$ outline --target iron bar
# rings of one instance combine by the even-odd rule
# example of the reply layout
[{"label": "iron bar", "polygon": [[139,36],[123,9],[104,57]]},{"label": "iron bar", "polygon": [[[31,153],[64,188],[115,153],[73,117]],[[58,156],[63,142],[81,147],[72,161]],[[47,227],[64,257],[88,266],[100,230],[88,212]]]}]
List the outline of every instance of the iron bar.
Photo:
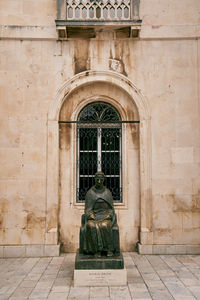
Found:
[{"label": "iron bar", "polygon": [[86,121],[87,122],[79,121],[58,121],[59,124],[66,124],[64,123],[69,124],[90,124],[88,123],[95,124],[104,124],[115,123],[119,124],[124,123],[122,124],[126,123],[124,124],[129,123],[140,123],[140,121],[138,120],[134,120],[136,121],[88,121],[90,122]]}]

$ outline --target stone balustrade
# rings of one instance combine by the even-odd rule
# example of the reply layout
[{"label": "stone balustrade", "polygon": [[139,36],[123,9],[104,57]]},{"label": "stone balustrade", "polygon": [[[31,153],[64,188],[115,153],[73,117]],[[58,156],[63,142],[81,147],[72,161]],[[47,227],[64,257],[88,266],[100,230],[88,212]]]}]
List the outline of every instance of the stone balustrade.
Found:
[{"label": "stone balustrade", "polygon": [[109,1],[101,0],[81,0],[77,1],[73,0],[69,0],[66,7],[67,11],[66,15],[68,20],[102,20],[100,21],[109,20],[127,20],[131,19],[131,5],[132,1],[128,0],[107,0]]}]

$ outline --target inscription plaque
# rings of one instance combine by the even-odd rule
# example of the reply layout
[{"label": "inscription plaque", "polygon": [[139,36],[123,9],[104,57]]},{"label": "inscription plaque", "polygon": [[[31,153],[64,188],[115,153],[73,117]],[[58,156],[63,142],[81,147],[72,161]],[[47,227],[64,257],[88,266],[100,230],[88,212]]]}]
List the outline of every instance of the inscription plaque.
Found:
[{"label": "inscription plaque", "polygon": [[74,286],[111,286],[126,285],[127,283],[127,273],[126,269],[120,269],[118,270],[75,270],[74,273]]}]

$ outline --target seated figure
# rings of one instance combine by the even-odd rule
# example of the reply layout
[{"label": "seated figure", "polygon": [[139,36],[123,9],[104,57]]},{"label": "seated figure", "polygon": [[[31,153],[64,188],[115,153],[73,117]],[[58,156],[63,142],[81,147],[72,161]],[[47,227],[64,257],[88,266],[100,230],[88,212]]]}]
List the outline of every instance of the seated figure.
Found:
[{"label": "seated figure", "polygon": [[104,172],[97,172],[95,175],[95,185],[87,192],[85,202],[85,213],[82,217],[82,225],[80,231],[80,253],[91,254],[101,258],[101,255],[111,256],[115,255],[116,256],[120,254],[119,239],[119,228],[118,228],[116,216],[113,205],[113,198],[111,192],[103,185],[104,179]]}]

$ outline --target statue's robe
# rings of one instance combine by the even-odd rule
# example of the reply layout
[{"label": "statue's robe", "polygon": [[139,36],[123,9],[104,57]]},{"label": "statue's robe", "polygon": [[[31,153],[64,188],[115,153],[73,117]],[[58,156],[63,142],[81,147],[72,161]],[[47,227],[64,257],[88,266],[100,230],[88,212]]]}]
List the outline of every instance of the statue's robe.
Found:
[{"label": "statue's robe", "polygon": [[[93,254],[104,251],[109,252],[114,252],[113,237],[112,232],[113,226],[116,222],[116,216],[114,211],[112,194],[105,186],[100,190],[96,189],[94,185],[86,194],[85,211],[84,237],[83,250],[86,253],[93,253]],[[94,216],[94,219],[91,219],[90,215],[92,212]]]}]

